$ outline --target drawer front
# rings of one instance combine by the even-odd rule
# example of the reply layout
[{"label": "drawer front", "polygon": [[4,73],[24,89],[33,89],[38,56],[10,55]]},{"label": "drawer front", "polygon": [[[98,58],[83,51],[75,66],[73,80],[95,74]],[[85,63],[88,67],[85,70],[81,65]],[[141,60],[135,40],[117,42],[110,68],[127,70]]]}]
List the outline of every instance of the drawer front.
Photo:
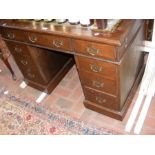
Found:
[{"label": "drawer front", "polygon": [[69,38],[61,37],[57,36],[53,36],[52,43],[51,41],[52,47],[52,48],[57,49],[61,49],[67,51],[72,51],[71,44],[71,42]]},{"label": "drawer front", "polygon": [[26,37],[25,39],[25,32],[20,30],[11,29],[7,28],[3,29],[2,29],[1,33],[3,38],[4,38],[12,40],[25,41]]},{"label": "drawer front", "polygon": [[69,43],[71,43],[69,38],[61,37],[50,35],[41,34],[29,32],[26,32],[26,41],[29,43],[37,45],[44,46],[50,48],[51,48],[59,50],[72,51],[71,48],[71,44]]},{"label": "drawer front", "polygon": [[97,76],[98,74],[103,76],[107,78],[107,79],[116,80],[117,70],[117,66],[114,64],[97,60],[92,59],[79,56],[77,56],[78,64],[80,66],[78,66],[80,70],[88,71],[92,73],[96,73]]},{"label": "drawer front", "polygon": [[116,85],[116,81],[112,80],[109,80],[103,77],[98,75],[96,77],[96,74],[88,72],[80,71],[79,70],[81,82],[84,84],[82,85],[88,86],[88,87],[96,89],[110,94],[115,95],[117,94]]},{"label": "drawer front", "polygon": [[24,77],[29,80],[32,81],[36,82],[40,84],[46,84],[46,83],[37,71],[36,72],[33,68],[29,67],[30,68],[25,69],[23,75],[24,73]]},{"label": "drawer front", "polygon": [[117,98],[112,96],[107,95],[98,91],[96,91],[92,89],[90,89],[86,87],[85,86],[83,90],[84,90],[85,99],[89,101],[97,104],[101,106],[115,110],[119,110],[119,107],[117,102]]},{"label": "drawer front", "polygon": [[30,57],[29,51],[25,45],[21,43],[17,43],[10,41],[5,41],[10,50],[11,53],[15,56],[20,57],[24,57],[25,56]]},{"label": "drawer front", "polygon": [[28,58],[25,54],[23,57],[18,57],[20,56],[13,55],[13,56],[15,59],[19,66],[20,67],[21,67],[23,71],[24,71],[29,68],[32,68],[34,71],[34,65],[33,61],[29,56]]},{"label": "drawer front", "polygon": [[77,52],[87,55],[95,57],[105,58],[111,60],[115,60],[116,58],[116,51],[114,46],[112,46],[104,44],[96,43],[85,41],[79,40],[75,40],[74,43],[74,48],[76,49],[73,49]]},{"label": "drawer front", "polygon": [[48,46],[49,47],[50,46],[51,47],[52,36],[42,34],[30,32],[26,32],[26,40],[25,41],[32,44],[44,46]]}]

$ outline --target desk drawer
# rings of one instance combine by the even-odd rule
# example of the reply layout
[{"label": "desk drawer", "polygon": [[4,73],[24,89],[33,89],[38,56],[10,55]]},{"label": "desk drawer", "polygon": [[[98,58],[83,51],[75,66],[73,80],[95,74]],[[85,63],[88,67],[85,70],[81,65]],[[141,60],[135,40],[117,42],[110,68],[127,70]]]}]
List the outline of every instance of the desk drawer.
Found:
[{"label": "desk drawer", "polygon": [[108,62],[102,62],[104,61],[95,60],[90,58],[80,57],[82,56],[77,56],[78,64],[80,66],[78,66],[80,70],[88,71],[92,73],[96,73],[96,75],[101,75],[107,78],[107,79],[116,80],[117,73],[117,69],[116,65]]},{"label": "desk drawer", "polygon": [[29,57],[25,56],[21,58],[14,56],[15,59],[25,78],[27,78],[29,80],[40,83],[41,84],[47,84],[48,82],[41,74],[33,60],[34,59],[32,59]]},{"label": "desk drawer", "polygon": [[60,49],[66,51],[72,51],[71,47],[71,43],[69,38],[68,38],[57,36],[42,34],[30,32],[26,32],[26,41],[29,43],[37,45],[44,46],[50,48],[56,49],[58,50]]},{"label": "desk drawer", "polygon": [[30,56],[29,49],[28,51],[27,46],[21,43],[14,42],[10,41],[6,40],[8,41],[5,41],[11,52],[14,56],[21,57],[27,56],[28,58]]},{"label": "desk drawer", "polygon": [[37,45],[45,46],[49,47],[50,46],[51,47],[52,36],[42,34],[30,32],[25,32],[26,34],[26,40],[25,41],[32,44]]},{"label": "desk drawer", "polygon": [[82,81],[83,85],[90,87],[94,89],[96,89],[110,94],[115,95],[117,94],[116,85],[116,81],[112,80],[109,80],[99,75],[96,76],[96,74],[84,71],[79,71],[80,75],[81,83]]},{"label": "desk drawer", "polygon": [[72,51],[71,44],[71,40],[68,38],[57,36],[53,36],[52,43],[51,41],[52,48],[57,49],[61,49],[67,51]]},{"label": "desk drawer", "polygon": [[74,48],[76,49],[74,49],[76,52],[91,56],[96,57],[105,58],[111,60],[115,60],[116,58],[116,51],[114,46],[107,45],[105,44],[98,43],[88,42],[90,41],[75,40],[74,43]]},{"label": "desk drawer", "polygon": [[117,103],[117,97],[110,96],[105,94],[98,91],[96,91],[92,89],[90,89],[86,87],[84,87],[84,89],[85,99],[92,102],[102,106],[105,107],[115,110],[119,110],[119,107]]},{"label": "desk drawer", "polygon": [[12,40],[25,41],[26,37],[25,39],[25,35],[24,31],[14,29],[4,28],[6,29],[3,28],[1,32],[2,37],[8,39]]}]

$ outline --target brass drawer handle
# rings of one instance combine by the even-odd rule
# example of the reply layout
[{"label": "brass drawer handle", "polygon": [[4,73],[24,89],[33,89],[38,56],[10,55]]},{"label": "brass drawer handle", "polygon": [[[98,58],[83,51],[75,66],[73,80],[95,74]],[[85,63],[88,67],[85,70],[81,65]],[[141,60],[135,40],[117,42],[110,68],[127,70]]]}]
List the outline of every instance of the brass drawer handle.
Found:
[{"label": "brass drawer handle", "polygon": [[8,33],[7,36],[9,39],[14,39],[15,37],[16,36],[12,33]]},{"label": "brass drawer handle", "polygon": [[28,36],[30,42],[31,41],[33,43],[35,43],[37,41],[37,37],[35,36]]},{"label": "brass drawer handle", "polygon": [[18,53],[21,53],[22,49],[17,47],[15,47],[14,51]]},{"label": "brass drawer handle", "polygon": [[92,64],[91,63],[90,68],[92,71],[98,73],[96,72],[101,72],[102,71],[102,67],[100,67],[94,64]]},{"label": "brass drawer handle", "polygon": [[23,65],[27,65],[29,63],[25,60],[21,60],[21,62]]},{"label": "brass drawer handle", "polygon": [[35,74],[30,73],[26,74],[29,76],[27,77],[34,78],[35,78]]},{"label": "brass drawer handle", "polygon": [[87,47],[86,49],[87,53],[93,56],[98,54],[102,51],[93,47]]},{"label": "brass drawer handle", "polygon": [[97,88],[103,88],[104,87],[104,83],[100,81],[96,80],[93,80],[92,83],[93,86]]},{"label": "brass drawer handle", "polygon": [[96,96],[96,101],[101,104],[108,102],[105,100],[107,99],[105,99],[101,97]]},{"label": "brass drawer handle", "polygon": [[53,40],[53,45],[58,48],[64,45],[64,44],[63,40],[59,40],[55,39],[57,40]]}]

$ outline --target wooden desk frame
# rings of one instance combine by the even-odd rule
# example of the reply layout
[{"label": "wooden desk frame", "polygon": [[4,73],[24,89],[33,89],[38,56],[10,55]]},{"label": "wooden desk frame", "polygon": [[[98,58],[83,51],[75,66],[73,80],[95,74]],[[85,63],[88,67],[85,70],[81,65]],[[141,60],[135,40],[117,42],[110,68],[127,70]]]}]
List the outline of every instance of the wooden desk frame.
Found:
[{"label": "wooden desk frame", "polygon": [[[55,25],[44,23],[39,23],[30,21],[10,20],[0,20],[0,32],[14,57],[16,56],[13,51],[16,45],[29,49],[29,55],[35,59],[36,64],[41,62],[37,61],[37,56],[33,57],[33,52],[44,54],[45,51],[53,51],[54,56],[57,52],[62,53],[62,57],[64,57],[68,54],[68,60],[74,55],[76,65],[85,97],[84,105],[88,108],[119,120],[122,120],[129,106],[142,74],[143,58],[143,54],[136,47],[143,39],[143,20],[123,20],[119,27],[112,33],[98,33],[94,32],[89,28],[80,28],[75,26],[61,25]],[[74,63],[71,58],[68,64],[67,61],[64,63],[69,65],[63,69],[64,64],[62,64],[61,69],[57,70],[58,71],[63,70],[61,76],[52,77],[51,81],[58,78],[57,82],[50,82],[44,87],[44,91],[51,93],[56,86]],[[37,89],[41,88],[41,84],[37,81],[35,85],[29,84]],[[61,58],[61,56],[55,56],[59,63],[58,57]],[[38,72],[45,72],[42,68]],[[18,56],[16,63],[20,59]],[[28,84],[33,82],[29,80]],[[52,84],[52,87],[46,87]],[[54,57],[51,54],[50,58]],[[19,62],[18,65],[20,67]]]}]

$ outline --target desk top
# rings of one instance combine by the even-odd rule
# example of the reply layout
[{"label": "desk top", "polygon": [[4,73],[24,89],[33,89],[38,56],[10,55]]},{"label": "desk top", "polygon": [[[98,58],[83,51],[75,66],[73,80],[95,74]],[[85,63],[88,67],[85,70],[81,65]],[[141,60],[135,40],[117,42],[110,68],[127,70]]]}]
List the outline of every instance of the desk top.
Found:
[{"label": "desk top", "polygon": [[133,28],[137,28],[136,29],[141,25],[143,20],[122,20],[121,22],[115,30],[114,32],[97,32],[93,31],[90,27],[84,28],[86,27],[77,26],[66,24],[55,24],[42,22],[38,22],[31,20],[21,20],[13,19],[11,20],[0,20],[0,28],[4,27],[6,28],[10,28],[23,30],[36,32],[41,33],[52,34],[62,36],[79,39],[108,44],[116,46],[121,46],[123,43],[127,35],[131,33]]}]

